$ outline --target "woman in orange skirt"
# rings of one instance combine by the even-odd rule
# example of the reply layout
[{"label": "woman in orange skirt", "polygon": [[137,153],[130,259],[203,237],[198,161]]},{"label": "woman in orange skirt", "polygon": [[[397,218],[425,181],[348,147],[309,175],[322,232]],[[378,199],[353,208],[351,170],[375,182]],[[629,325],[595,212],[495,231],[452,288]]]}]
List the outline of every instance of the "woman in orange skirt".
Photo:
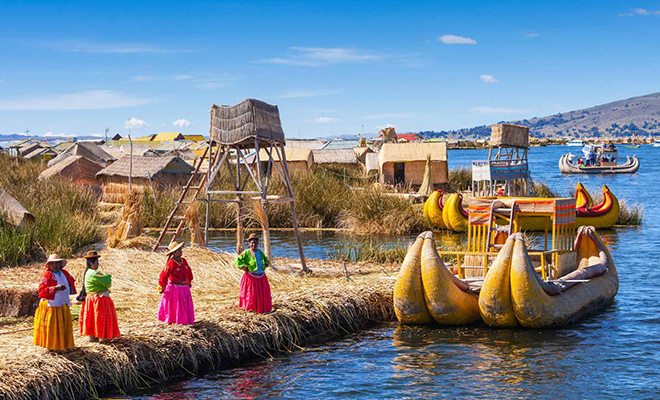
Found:
[{"label": "woman in orange skirt", "polygon": [[38,293],[40,300],[34,319],[34,344],[50,350],[59,351],[74,348],[72,320],[70,309],[71,302],[69,296],[76,293],[74,278],[64,268],[67,262],[56,254],[51,254],[46,263],[46,269],[39,284]]},{"label": "woman in orange skirt", "polygon": [[119,331],[114,303],[110,297],[111,275],[98,272],[100,255],[95,251],[89,251],[85,257],[87,264],[83,288],[86,293],[85,299],[82,305],[80,315],[80,332],[82,336],[88,336],[91,342],[107,339],[116,338],[121,336]]}]

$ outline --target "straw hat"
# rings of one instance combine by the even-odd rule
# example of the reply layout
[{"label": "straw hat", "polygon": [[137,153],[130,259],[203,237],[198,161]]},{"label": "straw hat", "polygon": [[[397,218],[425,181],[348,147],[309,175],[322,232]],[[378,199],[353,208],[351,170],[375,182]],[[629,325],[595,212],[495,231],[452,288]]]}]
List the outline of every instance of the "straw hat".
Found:
[{"label": "straw hat", "polygon": [[183,242],[179,244],[176,241],[171,243],[168,246],[168,250],[166,254],[168,255],[183,247],[184,243]]},{"label": "straw hat", "polygon": [[100,258],[101,256],[97,253],[99,252],[91,250],[87,252],[87,253],[84,257],[85,259],[96,258]]},{"label": "straw hat", "polygon": [[61,262],[63,267],[67,264],[67,260],[62,258],[57,254],[51,254],[48,258],[46,262],[46,265],[53,262]]},{"label": "straw hat", "polygon": [[258,235],[254,233],[251,233],[248,237],[247,241],[249,242],[253,240],[257,240],[258,242],[259,238]]}]

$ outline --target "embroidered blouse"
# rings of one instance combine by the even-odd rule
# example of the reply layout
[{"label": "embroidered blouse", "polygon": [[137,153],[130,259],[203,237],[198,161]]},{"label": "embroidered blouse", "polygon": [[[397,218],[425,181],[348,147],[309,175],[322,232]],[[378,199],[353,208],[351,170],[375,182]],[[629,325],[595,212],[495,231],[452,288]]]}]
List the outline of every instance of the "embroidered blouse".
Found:
[{"label": "embroidered blouse", "polygon": [[236,263],[240,269],[247,268],[246,271],[254,275],[263,275],[265,271],[265,268],[269,267],[270,262],[264,253],[258,249],[254,254],[250,249],[246,250],[237,258]]},{"label": "embroidered blouse", "polygon": [[[56,291],[55,287],[61,283],[58,282],[58,278],[55,273],[47,269],[42,276],[38,289],[38,294],[41,299],[54,300],[56,293],[59,293],[63,291]],[[67,282],[67,288],[64,292],[68,295],[76,294],[74,279],[66,270],[62,270],[58,273],[64,276]]]},{"label": "embroidered blouse", "polygon": [[181,258],[181,262],[177,262],[174,258],[171,258],[167,261],[166,266],[160,275],[159,282],[159,286],[161,289],[166,287],[168,283],[179,285],[188,285],[193,279],[192,271],[185,258]]}]

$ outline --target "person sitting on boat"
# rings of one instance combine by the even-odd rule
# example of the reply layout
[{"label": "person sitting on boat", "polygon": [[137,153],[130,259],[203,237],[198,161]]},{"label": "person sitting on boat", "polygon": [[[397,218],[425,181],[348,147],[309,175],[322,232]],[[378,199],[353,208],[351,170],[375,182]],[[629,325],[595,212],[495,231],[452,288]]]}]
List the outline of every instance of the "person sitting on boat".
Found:
[{"label": "person sitting on boat", "polygon": [[43,347],[49,350],[60,351],[70,349],[75,347],[73,335],[72,318],[70,309],[71,303],[69,295],[76,294],[75,280],[64,268],[67,261],[56,254],[51,254],[48,258],[45,266],[46,270],[42,276],[38,289],[38,294],[40,301],[35,313],[34,322],[34,336],[33,341],[35,345]]},{"label": "person sitting on boat", "polygon": [[81,295],[78,299],[84,298],[80,313],[80,332],[81,336],[88,336],[91,342],[119,337],[121,336],[118,326],[116,312],[114,304],[109,294],[112,281],[111,275],[98,272],[100,255],[95,251],[88,251],[85,257],[87,266],[84,277],[83,287],[81,291]]},{"label": "person sitting on boat", "polygon": [[166,266],[160,274],[158,290],[163,295],[158,315],[158,319],[169,324],[175,324],[186,325],[195,323],[194,308],[190,288],[192,283],[193,277],[192,271],[185,258],[182,257],[182,251],[183,243],[172,242],[168,247]]},{"label": "person sitting on boat", "polygon": [[577,165],[580,167],[584,166],[585,164],[583,158],[579,157],[577,161]]},{"label": "person sitting on boat", "polygon": [[248,236],[249,249],[245,250],[237,259],[236,263],[239,269],[243,269],[244,273],[240,283],[239,306],[244,309],[250,311],[255,311],[258,313],[266,313],[272,311],[272,302],[270,286],[264,269],[270,266],[270,261],[262,251],[258,249],[259,243],[259,237],[253,233]]}]

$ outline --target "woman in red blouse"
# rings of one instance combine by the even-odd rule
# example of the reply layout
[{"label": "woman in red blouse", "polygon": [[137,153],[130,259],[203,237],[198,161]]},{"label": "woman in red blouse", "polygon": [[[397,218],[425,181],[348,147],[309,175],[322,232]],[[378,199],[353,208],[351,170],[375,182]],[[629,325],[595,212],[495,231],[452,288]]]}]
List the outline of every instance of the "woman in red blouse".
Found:
[{"label": "woman in red blouse", "polygon": [[193,324],[195,320],[193,303],[190,289],[193,278],[192,272],[185,258],[182,258],[182,251],[183,243],[179,244],[174,242],[169,245],[167,254],[168,258],[166,266],[160,274],[158,290],[163,295],[158,315],[158,319],[169,324],[173,323],[182,325]]}]

